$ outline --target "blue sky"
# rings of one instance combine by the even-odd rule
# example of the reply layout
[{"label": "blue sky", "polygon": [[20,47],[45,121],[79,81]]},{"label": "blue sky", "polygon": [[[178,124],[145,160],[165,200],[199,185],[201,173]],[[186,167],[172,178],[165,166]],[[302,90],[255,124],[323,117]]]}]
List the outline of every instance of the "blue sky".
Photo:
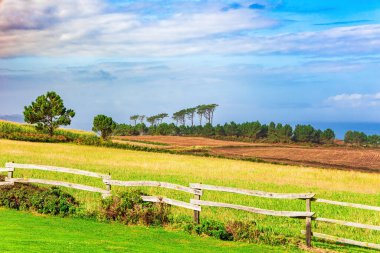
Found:
[{"label": "blue sky", "polygon": [[50,90],[57,91],[63,98],[67,107],[75,110],[77,114],[71,127],[90,129],[93,117],[100,113],[109,115],[119,122],[128,122],[129,116],[135,113],[149,115],[163,112],[172,113],[183,108],[205,103],[216,103],[220,105],[215,115],[215,122],[220,123],[233,120],[238,122],[258,120],[265,122],[272,121],[288,123],[329,122],[380,122],[380,1],[318,0],[186,1],[139,1],[69,0],[60,2],[44,0],[2,0],[0,4],[0,115],[22,114],[23,108],[39,95]]}]

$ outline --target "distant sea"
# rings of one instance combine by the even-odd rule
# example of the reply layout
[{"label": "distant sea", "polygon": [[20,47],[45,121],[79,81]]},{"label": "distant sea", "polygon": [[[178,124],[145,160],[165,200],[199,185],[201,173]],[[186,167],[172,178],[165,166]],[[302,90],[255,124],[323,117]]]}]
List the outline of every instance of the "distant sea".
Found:
[{"label": "distant sea", "polygon": [[[363,132],[368,135],[372,135],[375,134],[380,135],[380,122],[359,122],[361,123],[355,122],[313,122],[309,124],[318,129],[324,130],[328,128],[330,128],[335,131],[336,138],[340,139],[344,139],[344,137],[345,133],[349,130],[353,130]],[[304,124],[306,123],[301,123]]]}]

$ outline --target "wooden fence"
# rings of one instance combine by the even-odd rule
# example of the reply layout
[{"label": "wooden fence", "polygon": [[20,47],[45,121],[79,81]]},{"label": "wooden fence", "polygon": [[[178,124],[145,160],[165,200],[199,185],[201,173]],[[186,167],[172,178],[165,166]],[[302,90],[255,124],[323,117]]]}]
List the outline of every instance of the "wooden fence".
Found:
[{"label": "wooden fence", "polygon": [[[310,229],[312,221],[317,222],[323,222],[336,224],[353,227],[380,231],[380,226],[371,225],[319,217],[314,217],[315,213],[311,209],[311,201],[315,202],[376,211],[380,211],[380,207],[351,203],[334,201],[315,198],[315,193],[275,193],[235,188],[194,183],[190,183],[189,187],[166,182],[150,181],[128,181],[112,180],[110,175],[103,174],[81,170],[51,166],[13,163],[5,163],[5,168],[0,168],[0,172],[6,172],[8,174],[4,182],[0,182],[0,186],[7,185],[12,185],[16,182],[23,183],[33,183],[67,187],[92,192],[100,193],[103,198],[111,196],[111,186],[136,187],[158,187],[180,191],[193,194],[193,198],[190,203],[158,196],[142,196],[143,201],[159,203],[164,203],[192,210],[194,211],[194,222],[199,224],[200,220],[201,206],[229,208],[239,210],[265,215],[277,216],[302,219],[305,219],[305,230],[301,231],[305,236],[307,246],[311,248],[311,238],[314,237],[337,242],[376,249],[380,249],[380,244],[357,241],[314,232]],[[234,204],[201,200],[204,190],[232,193],[265,198],[296,200],[300,200],[305,201],[305,211],[298,211],[270,210]],[[66,182],[41,179],[25,178],[14,178],[14,172],[16,168],[23,169],[49,171],[74,174],[102,179],[105,189],[84,185]]]}]

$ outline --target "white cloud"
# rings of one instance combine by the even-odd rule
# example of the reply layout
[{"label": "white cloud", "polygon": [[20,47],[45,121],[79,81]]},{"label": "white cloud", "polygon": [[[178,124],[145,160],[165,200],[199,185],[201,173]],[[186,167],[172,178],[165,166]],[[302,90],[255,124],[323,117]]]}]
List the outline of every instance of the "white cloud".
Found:
[{"label": "white cloud", "polygon": [[275,35],[258,36],[257,33],[249,35],[240,32],[272,27],[278,23],[274,20],[266,17],[260,12],[243,8],[226,12],[220,11],[220,7],[208,7],[201,10],[179,13],[159,18],[153,18],[139,13],[110,11],[111,7],[103,0],[72,0],[60,1],[38,0],[3,0],[0,4],[0,57],[9,57],[21,55],[56,56],[122,56],[126,57],[141,56],[173,56],[203,53],[218,54],[249,53],[268,54],[279,53],[283,54],[334,55],[377,54],[380,50],[380,25],[366,25],[328,29],[323,31],[290,33]]},{"label": "white cloud", "polygon": [[210,44],[212,36],[220,36],[224,37],[231,33],[249,29],[254,29],[272,26],[275,21],[259,16],[256,12],[245,9],[223,12],[213,9],[195,13],[185,14],[176,14],[161,20],[148,21],[138,14],[122,12],[109,12],[104,2],[85,0],[76,1],[72,0],[67,1],[53,2],[46,0],[5,0],[0,6],[0,57],[6,57],[20,55],[120,55],[127,56],[174,55],[189,54],[206,51],[212,49],[214,45]]},{"label": "white cloud", "polygon": [[371,107],[380,106],[380,92],[376,93],[370,94],[362,94],[358,93],[348,94],[345,93],[336,95],[328,98],[327,101],[328,104],[333,106],[342,107]]}]

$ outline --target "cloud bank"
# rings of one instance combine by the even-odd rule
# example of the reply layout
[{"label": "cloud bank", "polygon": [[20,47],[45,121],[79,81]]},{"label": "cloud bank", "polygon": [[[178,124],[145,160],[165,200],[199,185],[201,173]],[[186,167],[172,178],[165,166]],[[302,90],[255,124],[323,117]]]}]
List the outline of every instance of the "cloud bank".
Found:
[{"label": "cloud bank", "polygon": [[358,93],[348,94],[345,93],[336,95],[336,96],[329,97],[327,101],[331,104],[335,106],[342,107],[376,107],[380,106],[380,92],[376,92],[378,93],[368,94],[362,94]]},{"label": "cloud bank", "polygon": [[100,0],[71,0],[55,2],[44,0],[4,0],[0,6],[0,57],[33,56],[107,56],[114,55],[126,57],[155,56],[174,56],[198,54],[228,54],[245,53],[268,54],[342,55],[369,54],[379,53],[380,47],[380,25],[366,25],[342,27],[310,32],[299,32],[276,34],[262,34],[256,31],[272,28],[279,25],[280,21],[268,16],[263,13],[264,5],[258,4],[253,4],[246,6],[236,3],[225,6],[221,4],[208,6],[187,12],[176,11],[162,17],[134,12],[124,9],[112,9],[107,2]]}]

